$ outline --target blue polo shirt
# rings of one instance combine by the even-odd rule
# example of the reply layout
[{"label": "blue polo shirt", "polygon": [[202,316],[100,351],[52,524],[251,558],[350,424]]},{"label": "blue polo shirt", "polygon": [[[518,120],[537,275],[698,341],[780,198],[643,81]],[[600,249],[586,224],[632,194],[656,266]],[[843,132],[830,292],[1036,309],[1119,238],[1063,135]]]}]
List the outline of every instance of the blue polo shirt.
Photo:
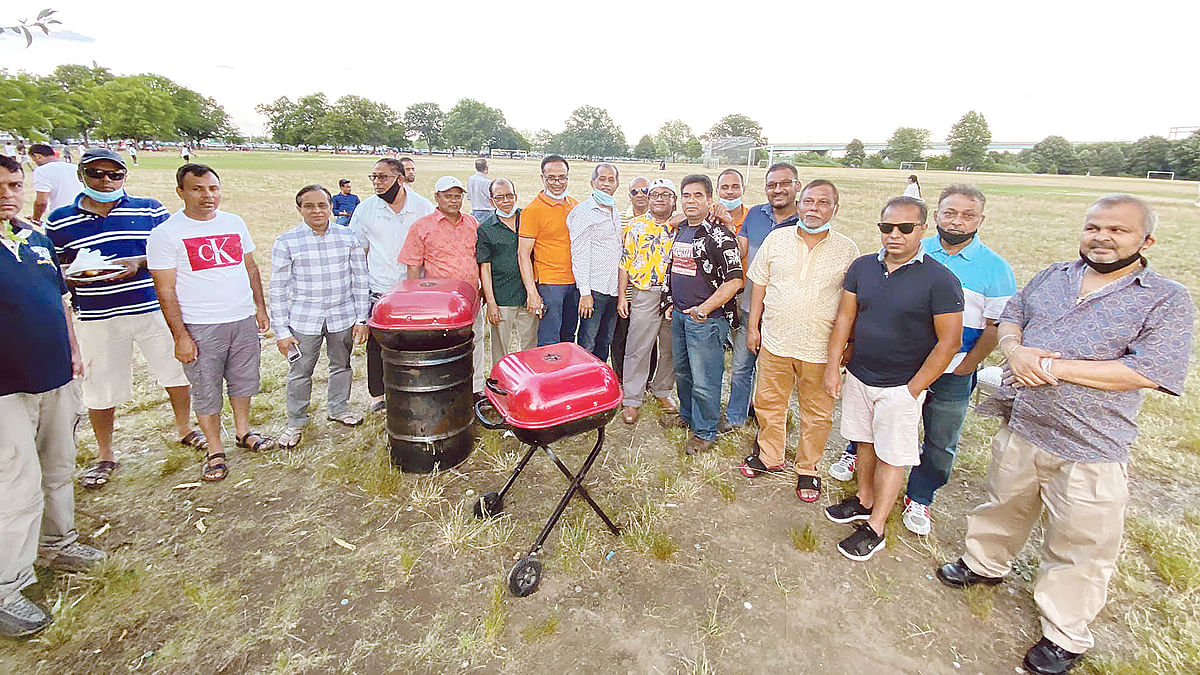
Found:
[{"label": "blue polo shirt", "polygon": [[[86,210],[80,206],[83,195],[78,195],[73,204],[55,209],[44,222],[46,233],[54,245],[59,258],[66,264],[73,260],[81,248],[89,248],[115,258],[141,257],[146,255],[146,242],[152,229],[171,216],[163,205],[155,199],[123,196],[115,205],[106,217]],[[76,286],[72,291],[80,320],[101,320],[117,316],[141,314],[160,310],[150,273],[143,267],[133,278],[117,281],[105,281]]]},{"label": "blue polo shirt", "polygon": [[1016,292],[1015,278],[1011,266],[998,254],[984,244],[977,235],[958,253],[951,255],[946,252],[937,234],[922,240],[922,249],[925,254],[947,267],[959,280],[962,286],[964,298],[962,347],[948,367],[947,373],[956,368],[963,358],[975,345],[986,327],[988,321],[998,321],[1008,301]]},{"label": "blue polo shirt", "polygon": [[[741,228],[737,236],[746,238],[748,242],[747,254],[745,264],[747,270],[753,261],[758,250],[769,233],[780,227],[796,226],[799,221],[798,213],[781,222],[776,222],[771,205],[766,203],[752,207],[747,211]],[[748,314],[753,283],[747,278],[740,293],[739,307]]]},{"label": "blue polo shirt", "polygon": [[360,198],[354,194],[347,195],[340,192],[333,195],[331,202],[332,212],[336,214],[342,211],[346,211],[350,215],[344,216],[335,216],[335,223],[341,225],[348,225],[352,216],[354,211],[360,202]]},{"label": "blue polo shirt", "polygon": [[864,384],[877,387],[892,387],[906,384],[920,368],[937,342],[933,319],[934,315],[962,312],[964,303],[962,288],[955,274],[921,250],[908,262],[889,274],[883,261],[884,251],[858,257],[847,269],[842,288],[856,295],[857,313],[854,325],[854,348],[847,369]]},{"label": "blue polo shirt", "polygon": [[62,298],[67,291],[53,249],[53,244],[46,236],[29,229],[20,229],[16,232],[21,241],[15,242],[0,235],[0,326],[0,396],[18,393],[36,394],[52,390],[70,382],[72,378],[70,346]]}]

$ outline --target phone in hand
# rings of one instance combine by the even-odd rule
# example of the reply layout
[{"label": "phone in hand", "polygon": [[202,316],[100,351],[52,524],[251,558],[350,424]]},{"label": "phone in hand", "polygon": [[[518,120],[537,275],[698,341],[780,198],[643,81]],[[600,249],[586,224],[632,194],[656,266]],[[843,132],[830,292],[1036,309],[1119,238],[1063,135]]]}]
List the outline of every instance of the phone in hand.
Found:
[{"label": "phone in hand", "polygon": [[302,357],[302,353],[297,344],[292,344],[288,347],[287,354],[287,358],[289,362],[294,362],[298,360]]}]

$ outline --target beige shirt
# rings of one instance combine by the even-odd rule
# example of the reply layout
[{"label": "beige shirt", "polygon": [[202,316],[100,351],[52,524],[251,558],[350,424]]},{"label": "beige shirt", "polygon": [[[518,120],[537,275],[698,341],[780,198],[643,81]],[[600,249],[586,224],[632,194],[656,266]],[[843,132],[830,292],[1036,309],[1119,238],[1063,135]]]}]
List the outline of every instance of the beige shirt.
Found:
[{"label": "beige shirt", "polygon": [[848,267],[861,253],[851,238],[831,229],[827,236],[811,249],[804,242],[797,227],[778,228],[767,235],[748,271],[749,279],[765,288],[764,307],[761,327],[762,346],[775,355],[815,363],[826,363],[828,343],[841,295],[843,278]]}]

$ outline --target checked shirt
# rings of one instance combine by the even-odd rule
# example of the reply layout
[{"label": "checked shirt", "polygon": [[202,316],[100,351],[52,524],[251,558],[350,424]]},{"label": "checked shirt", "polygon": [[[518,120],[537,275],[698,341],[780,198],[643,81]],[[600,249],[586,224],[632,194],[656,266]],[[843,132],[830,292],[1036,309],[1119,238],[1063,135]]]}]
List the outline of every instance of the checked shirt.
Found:
[{"label": "checked shirt", "polygon": [[289,338],[293,331],[304,335],[320,335],[324,326],[330,333],[342,331],[367,318],[369,302],[366,255],[354,232],[347,228],[331,225],[323,236],[317,236],[309,226],[303,223],[278,236],[273,247],[269,297],[271,323],[277,339]]}]

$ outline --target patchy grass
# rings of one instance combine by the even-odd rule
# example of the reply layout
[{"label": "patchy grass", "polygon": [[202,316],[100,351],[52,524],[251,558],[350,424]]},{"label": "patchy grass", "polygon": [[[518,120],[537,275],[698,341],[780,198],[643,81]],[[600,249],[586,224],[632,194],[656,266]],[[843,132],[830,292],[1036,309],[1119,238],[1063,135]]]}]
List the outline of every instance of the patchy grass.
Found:
[{"label": "patchy grass", "polygon": [[805,524],[803,529],[789,528],[788,532],[792,545],[797,551],[810,553],[815,552],[820,548],[820,541],[811,524]]},{"label": "patchy grass", "polygon": [[531,642],[547,638],[555,634],[558,630],[560,622],[560,617],[556,614],[552,614],[539,621],[533,622],[525,626],[521,631],[521,636],[524,641]]}]

